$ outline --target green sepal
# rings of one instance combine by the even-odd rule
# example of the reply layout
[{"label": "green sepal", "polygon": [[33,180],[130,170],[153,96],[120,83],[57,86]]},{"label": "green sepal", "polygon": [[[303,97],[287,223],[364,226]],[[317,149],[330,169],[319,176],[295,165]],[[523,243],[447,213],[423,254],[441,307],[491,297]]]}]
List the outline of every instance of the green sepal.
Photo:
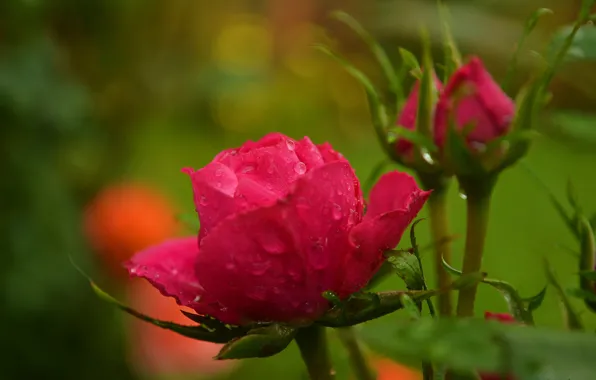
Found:
[{"label": "green sepal", "polygon": [[317,324],[328,327],[348,327],[374,319],[378,318],[404,308],[401,299],[402,294],[407,294],[413,301],[419,303],[444,292],[452,290],[460,290],[466,287],[478,284],[486,275],[478,272],[465,275],[457,279],[444,289],[413,291],[393,291],[374,293],[357,293],[352,295],[341,304],[332,308],[316,321]]},{"label": "green sepal", "polygon": [[447,6],[440,0],[438,1],[439,17],[442,27],[444,42],[443,41],[444,59],[445,63],[444,68],[444,82],[446,83],[455,71],[461,66],[462,62],[461,54],[456,44],[451,31],[449,12]]},{"label": "green sepal", "polygon": [[583,323],[579,315],[575,310],[570,301],[566,293],[560,284],[553,271],[549,263],[545,259],[545,271],[547,279],[549,283],[555,290],[558,296],[561,303],[565,319],[566,327],[571,330],[583,330]]},{"label": "green sepal", "polygon": [[293,340],[299,328],[280,324],[271,324],[266,326],[254,328],[248,331],[246,335],[234,339],[226,343],[214,359],[220,360],[258,358],[270,357],[283,351]]},{"label": "green sepal", "polygon": [[399,49],[399,53],[401,57],[402,61],[402,66],[406,70],[410,72],[415,78],[420,79],[422,74],[421,72],[420,65],[417,59],[413,53],[404,48],[400,47]]},{"label": "green sepal", "polygon": [[145,315],[123,304],[97,286],[94,282],[90,282],[92,288],[97,295],[103,300],[117,307],[123,311],[137,318],[161,328],[173,331],[179,334],[193,339],[216,343],[226,343],[233,339],[243,336],[247,331],[247,327],[229,325],[207,316],[200,316],[193,314],[184,312],[186,316],[192,315],[192,320],[196,316],[196,321],[201,325],[191,326],[178,324],[171,322],[155,319]]},{"label": "green sepal", "polygon": [[415,130],[412,130],[400,125],[393,127],[388,129],[388,143],[394,144],[401,139],[407,140],[415,146],[420,150],[425,150],[429,152],[437,152],[438,150],[432,139],[427,135],[425,135]]},{"label": "green sepal", "polygon": [[[534,296],[526,298],[522,298],[517,290],[510,284],[504,281],[488,278],[484,278],[481,282],[491,286],[501,293],[507,304],[509,311],[514,317],[517,320],[528,325],[534,325],[534,321],[532,312],[542,304],[547,288],[545,287],[537,294]],[[443,266],[448,273],[455,276],[461,276],[462,272],[448,264],[443,258],[442,260]]]},{"label": "green sepal", "polygon": [[541,17],[549,14],[553,14],[553,11],[547,8],[540,8],[533,13],[526,21],[522,35],[516,45],[514,53],[512,55],[508,64],[506,74],[502,83],[501,86],[507,94],[510,84],[514,76],[517,65],[519,54],[527,38],[535,28],[538,22]]},{"label": "green sepal", "polygon": [[391,62],[387,54],[380,44],[376,41],[372,35],[365,30],[359,22],[346,12],[340,11],[332,11],[331,18],[340,21],[354,31],[365,43],[369,48],[373,55],[376,59],[388,83],[391,96],[388,100],[391,105],[391,113],[396,119],[397,109],[398,105],[402,103],[404,98],[404,91],[402,87],[402,83]]},{"label": "green sepal", "polygon": [[396,156],[392,148],[387,144],[387,133],[386,129],[389,124],[388,117],[385,107],[382,102],[381,97],[371,80],[361,71],[344,58],[339,55],[326,46],[318,44],[313,47],[334,59],[355,79],[362,85],[366,93],[372,119],[372,123],[379,141],[382,147],[389,157],[395,158]]},{"label": "green sepal", "polygon": [[580,276],[580,288],[584,291],[592,294],[595,298],[585,298],[584,300],[587,307],[596,313],[596,282],[590,279],[586,273],[595,273],[588,271],[593,271],[596,267],[596,240],[594,235],[594,231],[588,219],[581,215],[578,219],[578,231],[580,243],[580,269],[584,274]]},{"label": "green sepal", "polygon": [[481,178],[486,176],[488,173],[484,168],[478,157],[473,154],[468,145],[461,131],[458,131],[453,120],[449,120],[448,127],[446,133],[446,140],[444,154],[445,161],[448,171],[459,177]]}]

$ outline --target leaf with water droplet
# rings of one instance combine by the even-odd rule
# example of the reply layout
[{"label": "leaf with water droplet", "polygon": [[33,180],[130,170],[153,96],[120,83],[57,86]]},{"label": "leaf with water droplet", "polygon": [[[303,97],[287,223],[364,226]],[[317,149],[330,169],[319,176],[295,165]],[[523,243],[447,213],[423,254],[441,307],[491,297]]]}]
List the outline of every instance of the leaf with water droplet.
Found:
[{"label": "leaf with water droplet", "polygon": [[297,331],[296,327],[279,324],[272,324],[267,326],[254,328],[248,331],[246,335],[235,339],[229,342],[220,350],[215,359],[220,360],[258,358],[270,357],[282,351],[292,342]]}]

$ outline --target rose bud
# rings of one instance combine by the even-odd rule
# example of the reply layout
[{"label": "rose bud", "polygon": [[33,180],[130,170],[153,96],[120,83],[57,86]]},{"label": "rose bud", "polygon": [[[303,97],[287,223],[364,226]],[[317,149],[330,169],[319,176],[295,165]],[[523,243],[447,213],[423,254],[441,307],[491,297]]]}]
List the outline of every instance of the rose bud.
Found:
[{"label": "rose bud", "polygon": [[[485,320],[495,320],[501,323],[508,324],[513,323],[517,323],[513,315],[506,313],[494,313],[486,311],[484,315]],[[481,380],[500,380],[504,379],[508,380],[512,380],[515,378],[511,375],[504,376],[500,374],[488,373],[479,374]]]},{"label": "rose bud", "polygon": [[420,190],[411,176],[398,172],[386,173],[372,189],[366,215],[360,184],[349,162],[327,144],[315,145],[307,138],[297,141],[275,132],[256,142],[247,142],[242,147],[221,152],[201,170],[185,169],[192,182],[195,205],[202,225],[198,236],[169,241],[139,253],[126,264],[131,275],[146,278],[165,295],[173,297],[182,305],[230,324],[247,324],[253,322],[298,322],[316,319],[331,307],[321,292],[332,291],[343,299],[364,287],[384,261],[383,252],[396,246],[405,230],[423,206],[430,193]]},{"label": "rose bud", "polygon": [[[397,125],[413,131],[416,130],[420,85],[420,80],[417,80],[414,85],[406,101],[399,114]],[[400,138],[396,143],[395,148],[399,156],[405,158],[409,157],[411,154],[413,144],[406,139]],[[434,72],[433,73],[434,84],[437,92],[440,93],[443,89],[443,85]]]},{"label": "rose bud", "polygon": [[466,137],[469,146],[473,147],[485,144],[496,138],[507,134],[515,113],[515,103],[503,91],[486,70],[479,58],[473,57],[468,63],[462,66],[453,74],[439,98],[435,115],[435,143],[441,148],[444,144],[450,121],[454,121],[457,130],[471,128]]}]

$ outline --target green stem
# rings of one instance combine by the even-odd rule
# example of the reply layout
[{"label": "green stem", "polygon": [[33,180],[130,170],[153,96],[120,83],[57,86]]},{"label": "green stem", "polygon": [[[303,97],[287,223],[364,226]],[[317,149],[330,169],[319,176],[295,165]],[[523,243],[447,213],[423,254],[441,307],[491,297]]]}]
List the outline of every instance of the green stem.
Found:
[{"label": "green stem", "polygon": [[[426,176],[419,174],[420,181],[427,190],[432,189],[433,191],[428,201],[430,220],[431,237],[434,249],[434,267],[436,278],[438,288],[444,289],[449,287],[451,282],[450,275],[444,268],[442,262],[443,258],[449,264],[451,260],[451,250],[449,226],[447,207],[447,197],[449,180],[439,174]],[[451,292],[446,292],[438,295],[438,311],[441,316],[450,316],[452,313],[452,307]]]},{"label": "green stem", "polygon": [[349,327],[344,328],[339,328],[336,330],[341,341],[348,353],[353,371],[354,371],[356,380],[375,380],[376,377],[369,367],[366,359],[362,351],[359,343],[354,333],[353,328]]},{"label": "green stem", "polygon": [[312,326],[301,328],[296,335],[295,340],[299,348],[303,360],[306,365],[310,379],[313,380],[333,380],[335,377],[335,372],[332,367],[328,351],[328,347],[325,328],[320,326],[312,325]]},{"label": "green stem", "polygon": [[[488,223],[490,201],[491,187],[486,188],[479,186],[478,188],[472,187],[467,193],[467,224],[465,249],[462,270],[463,274],[478,272],[481,268],[483,252]],[[457,308],[457,315],[461,317],[470,317],[474,315],[474,306],[477,289],[476,285],[463,288],[459,293]]]}]

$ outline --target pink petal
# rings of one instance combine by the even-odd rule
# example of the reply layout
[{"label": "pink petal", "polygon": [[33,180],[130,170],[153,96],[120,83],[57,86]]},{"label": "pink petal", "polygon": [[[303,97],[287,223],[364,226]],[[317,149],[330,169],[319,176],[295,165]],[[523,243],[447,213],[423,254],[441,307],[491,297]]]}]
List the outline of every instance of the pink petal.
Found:
[{"label": "pink petal", "polygon": [[268,320],[289,321],[312,317],[322,312],[329,304],[321,296],[321,292],[328,290],[337,290],[342,282],[342,256],[351,248],[348,239],[348,233],[352,226],[360,221],[362,210],[362,201],[359,191],[354,185],[355,175],[347,162],[335,162],[315,169],[299,179],[288,197],[269,207],[260,208],[223,220],[201,243],[201,254],[198,259],[196,269],[203,286],[225,304],[242,311],[243,316],[250,320],[264,321]]},{"label": "pink petal", "polygon": [[194,267],[199,253],[196,236],[188,237],[169,240],[140,252],[133,256],[125,265],[131,276],[145,278],[165,296],[169,296],[175,298],[178,304],[192,308],[200,314],[207,314],[228,323],[235,323],[239,320],[232,312],[225,309],[210,295],[206,293],[196,277]]},{"label": "pink petal", "polygon": [[352,229],[350,237],[355,248],[351,255],[347,257],[345,267],[346,279],[342,287],[342,293],[350,294],[363,288],[384,261],[383,251],[394,248],[399,242],[404,232],[422,208],[431,192],[419,189],[412,177],[404,173],[392,172],[384,175],[371,191],[371,199],[363,222]]},{"label": "pink petal", "polygon": [[189,175],[192,183],[195,207],[200,219],[201,227],[199,234],[199,239],[202,239],[219,221],[232,214],[237,210],[238,206],[234,198],[235,191],[238,185],[238,180],[234,172],[224,165],[217,162],[213,162],[198,171],[193,171],[193,169],[183,169],[183,171]]},{"label": "pink petal", "polygon": [[324,162],[327,163],[338,161],[347,161],[345,157],[340,153],[336,152],[328,142],[325,142],[325,143],[317,145],[317,147],[322,157]]}]

